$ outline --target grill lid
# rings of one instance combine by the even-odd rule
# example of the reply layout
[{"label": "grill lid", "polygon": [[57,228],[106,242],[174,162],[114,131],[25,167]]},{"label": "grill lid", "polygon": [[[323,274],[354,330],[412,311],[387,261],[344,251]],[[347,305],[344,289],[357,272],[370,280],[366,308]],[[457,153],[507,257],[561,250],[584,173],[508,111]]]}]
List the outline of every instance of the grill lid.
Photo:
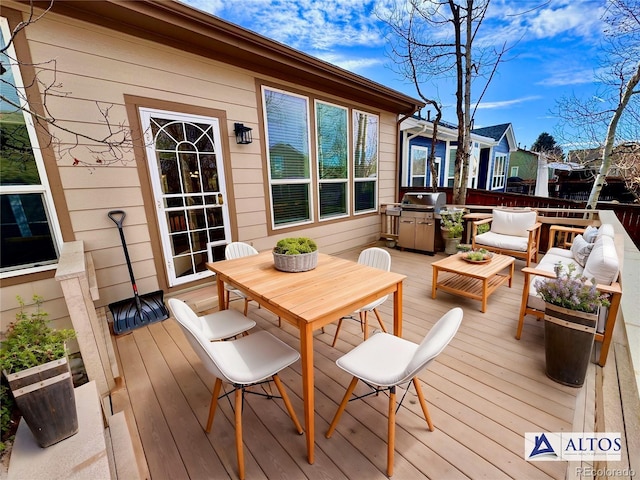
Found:
[{"label": "grill lid", "polygon": [[406,192],[402,198],[401,205],[403,210],[411,210],[432,211],[439,212],[441,208],[445,206],[446,202],[446,194],[443,192]]}]

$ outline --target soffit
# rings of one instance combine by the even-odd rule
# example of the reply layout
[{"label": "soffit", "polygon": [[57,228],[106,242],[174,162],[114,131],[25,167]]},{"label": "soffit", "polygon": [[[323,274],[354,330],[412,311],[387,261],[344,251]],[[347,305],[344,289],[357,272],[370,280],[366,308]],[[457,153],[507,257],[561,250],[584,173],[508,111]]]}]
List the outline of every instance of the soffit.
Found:
[{"label": "soffit", "polygon": [[[75,18],[176,48],[310,88],[340,96],[353,101],[398,114],[412,113],[424,105],[421,101],[279,43],[260,35],[178,2],[153,0],[123,1],[116,0],[98,1],[79,1],[55,1],[52,11],[58,14]],[[50,2],[36,1],[37,7],[46,8]]]}]

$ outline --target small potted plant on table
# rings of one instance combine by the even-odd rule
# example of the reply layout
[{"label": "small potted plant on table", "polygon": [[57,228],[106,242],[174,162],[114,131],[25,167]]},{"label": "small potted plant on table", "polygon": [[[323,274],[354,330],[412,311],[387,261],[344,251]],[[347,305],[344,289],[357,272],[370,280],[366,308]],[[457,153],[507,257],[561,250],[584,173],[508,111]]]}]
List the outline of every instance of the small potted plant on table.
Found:
[{"label": "small potted plant on table", "polygon": [[317,245],[313,239],[303,237],[282,238],[273,249],[274,265],[277,270],[288,272],[302,272],[314,269],[317,265]]},{"label": "small potted plant on table", "polygon": [[583,385],[595,336],[600,306],[608,307],[610,304],[606,296],[601,294],[595,287],[595,281],[589,282],[586,277],[576,272],[576,264],[568,263],[566,274],[562,264],[558,263],[554,266],[555,278],[536,279],[534,286],[538,294],[545,302],[545,343],[546,373],[553,380],[569,386],[578,387]]},{"label": "small potted plant on table", "polygon": [[70,329],[51,329],[47,323],[47,314],[41,310],[42,298],[34,294],[33,298],[37,310],[29,315],[25,313],[23,300],[19,297],[20,312],[16,314],[16,321],[10,326],[0,349],[0,365],[8,382],[17,406],[38,444],[42,447],[47,447],[77,433],[78,423],[73,383],[67,358],[66,341],[75,337],[75,332]]}]

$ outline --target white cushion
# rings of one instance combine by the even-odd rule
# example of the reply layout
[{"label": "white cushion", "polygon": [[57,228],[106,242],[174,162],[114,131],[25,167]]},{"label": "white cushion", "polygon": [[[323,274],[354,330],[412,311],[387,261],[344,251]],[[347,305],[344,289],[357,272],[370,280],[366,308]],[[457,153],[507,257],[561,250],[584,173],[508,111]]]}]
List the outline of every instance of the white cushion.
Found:
[{"label": "white cushion", "polygon": [[206,347],[210,350],[212,359],[220,371],[230,382],[240,384],[248,384],[258,382],[272,376],[293,363],[299,359],[300,355],[297,351],[268,332],[260,331],[233,341],[213,342]]},{"label": "white cushion", "polygon": [[598,228],[590,225],[589,227],[588,225],[582,235],[585,240],[589,243],[594,243],[598,234]]},{"label": "white cushion", "polygon": [[256,322],[246,317],[238,311],[233,309],[226,309],[199,317],[201,325],[200,330],[204,336],[211,340],[217,340],[231,338],[255,327]]},{"label": "white cushion", "polygon": [[490,247],[526,252],[528,244],[528,237],[500,234],[496,233],[492,230],[485,233],[475,236],[475,244],[484,245]]},{"label": "white cushion", "polygon": [[587,260],[583,273],[588,279],[595,278],[596,282],[605,285],[609,285],[616,280],[619,272],[619,264],[616,250],[614,240],[610,237],[606,235],[600,235],[596,241],[590,255]]},{"label": "white cushion", "polygon": [[599,237],[603,236],[607,236],[613,239],[615,234],[614,230],[613,225],[609,224],[603,224],[598,228],[598,233],[596,239]]},{"label": "white cushion", "polygon": [[494,209],[493,214],[490,231],[497,234],[525,237],[528,237],[529,233],[527,230],[535,225],[538,214],[534,211],[510,211]]},{"label": "white cushion", "polygon": [[587,259],[592,250],[594,243],[589,243],[584,239],[582,235],[577,235],[573,240],[572,245],[570,250],[573,256],[577,263],[584,267]]},{"label": "white cushion", "polygon": [[418,348],[418,344],[386,333],[381,332],[372,336],[336,361],[338,366],[349,373],[369,383],[381,386],[388,386],[395,385],[405,378],[407,366]]}]

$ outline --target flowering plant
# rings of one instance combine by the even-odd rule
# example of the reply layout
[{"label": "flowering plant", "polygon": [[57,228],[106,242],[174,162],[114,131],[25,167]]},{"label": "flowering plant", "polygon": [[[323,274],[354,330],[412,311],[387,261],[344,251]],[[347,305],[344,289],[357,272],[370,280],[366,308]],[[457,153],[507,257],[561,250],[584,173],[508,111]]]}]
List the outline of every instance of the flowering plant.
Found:
[{"label": "flowering plant", "polygon": [[610,304],[605,295],[601,294],[595,287],[596,283],[593,278],[589,285],[587,277],[575,272],[576,268],[575,264],[569,263],[567,273],[563,273],[563,266],[560,262],[553,267],[557,278],[539,279],[535,281],[534,286],[538,294],[542,297],[544,301],[564,308],[590,313],[596,313],[600,306],[608,307]]}]

